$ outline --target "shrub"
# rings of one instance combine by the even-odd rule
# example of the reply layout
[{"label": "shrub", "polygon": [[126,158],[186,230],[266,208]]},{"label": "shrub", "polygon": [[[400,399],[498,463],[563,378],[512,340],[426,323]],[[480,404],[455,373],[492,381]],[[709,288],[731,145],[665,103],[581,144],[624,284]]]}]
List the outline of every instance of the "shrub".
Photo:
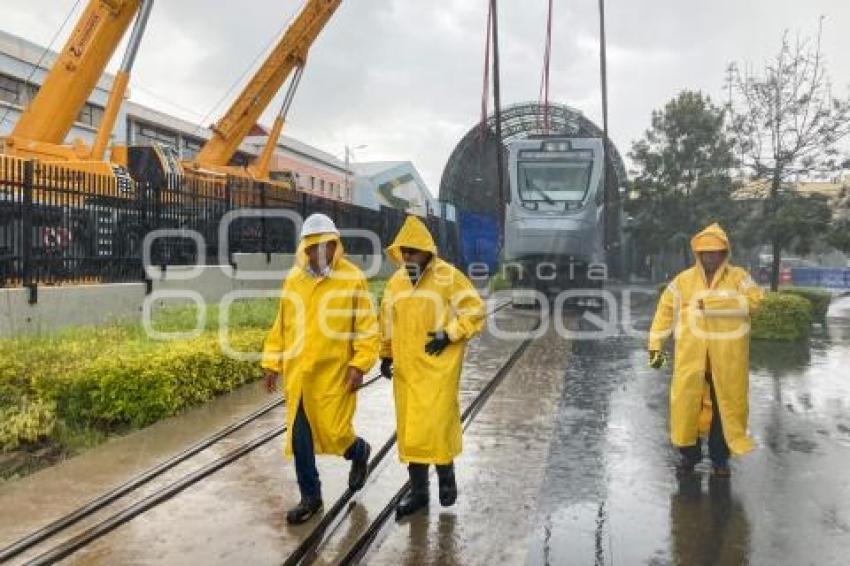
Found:
[{"label": "shrub", "polygon": [[814,321],[823,322],[826,318],[827,312],[832,299],[832,294],[827,291],[812,289],[791,287],[793,288],[782,289],[780,292],[784,294],[794,295],[802,297],[808,300],[812,306],[812,317]]},{"label": "shrub", "polygon": [[[47,336],[31,336],[0,340],[0,451],[14,450],[22,445],[46,440],[70,450],[102,440],[109,431],[147,425],[228,391],[259,377],[261,373],[259,362],[233,359],[220,350],[218,335],[218,305],[210,305],[207,311],[207,323],[200,337],[188,340],[152,341],[139,324],[128,324],[97,328],[76,328],[60,331]],[[254,353],[261,352],[263,340],[277,313],[277,298],[234,302],[230,314],[228,340],[233,351]],[[154,314],[153,327],[162,332],[177,332],[195,328],[196,306],[164,308]],[[377,279],[369,282],[370,291],[379,297],[387,281]]]},{"label": "shrub", "polygon": [[[0,451],[14,450],[22,445],[47,440],[60,445],[68,438],[75,438],[78,431],[89,431],[87,438],[121,428],[144,426],[260,377],[258,362],[236,360],[225,355],[219,347],[217,330],[209,330],[193,340],[156,342],[149,339],[140,328],[129,325],[103,328],[80,328],[59,332],[49,336],[30,336],[0,341]],[[276,308],[276,302],[263,301],[252,305],[234,305],[234,320],[229,337],[232,348],[238,351],[259,352]],[[180,330],[185,312],[165,312],[162,320],[167,331]]]},{"label": "shrub", "polygon": [[31,400],[25,396],[17,406],[0,408],[0,450],[4,451],[13,450],[25,443],[36,443],[50,436],[53,432],[56,422],[56,408],[55,403],[39,399]]},{"label": "shrub", "polygon": [[[187,407],[207,401],[219,394],[233,389],[260,376],[257,362],[241,361],[228,357],[220,351],[217,332],[207,332],[195,340],[157,343],[129,343],[119,352],[93,358],[91,362],[60,377],[54,376],[38,381],[36,386],[42,397],[56,400],[58,417],[65,421],[81,425],[92,425],[107,429],[124,426],[141,427],[177,413]],[[257,330],[232,331],[233,348],[258,352],[265,332]]]},{"label": "shrub", "polygon": [[752,339],[761,340],[795,341],[807,337],[812,322],[812,307],[809,301],[797,295],[780,293],[767,293],[759,308],[752,317]]}]

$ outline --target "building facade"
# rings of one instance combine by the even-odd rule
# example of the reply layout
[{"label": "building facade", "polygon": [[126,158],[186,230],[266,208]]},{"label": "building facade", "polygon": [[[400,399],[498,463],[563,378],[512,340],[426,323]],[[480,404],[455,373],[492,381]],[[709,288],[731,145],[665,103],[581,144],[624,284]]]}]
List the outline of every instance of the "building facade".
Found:
[{"label": "building facade", "polygon": [[439,202],[434,198],[412,162],[408,161],[380,161],[353,164],[352,168],[355,174],[353,186],[354,203],[361,206],[376,209],[381,206],[397,208],[418,216],[437,215],[453,220],[451,212],[446,215]]},{"label": "building facade", "polygon": [[[0,30],[0,137],[9,134],[26,106],[31,101],[57,57],[55,53],[24,39]],[[132,145],[160,144],[174,148],[181,159],[191,160],[211,135],[209,129],[130,100],[125,100],[119,112],[110,142]],[[281,177],[286,170],[295,174],[297,189],[331,199],[353,202],[351,183],[345,181],[353,176],[342,160],[328,153],[287,136],[281,136],[270,165],[270,177]],[[114,77],[106,72],[100,80],[66,139],[67,144],[79,138],[90,144],[94,139],[101,122]],[[258,126],[243,142],[231,163],[245,166],[261,152],[268,139],[267,131]]]}]

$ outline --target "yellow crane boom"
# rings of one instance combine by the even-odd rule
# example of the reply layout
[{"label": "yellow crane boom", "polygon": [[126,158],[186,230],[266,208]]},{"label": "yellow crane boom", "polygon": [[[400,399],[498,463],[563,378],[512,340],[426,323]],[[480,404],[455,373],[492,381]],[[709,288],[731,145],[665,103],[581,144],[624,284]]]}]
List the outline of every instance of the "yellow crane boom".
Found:
[{"label": "yellow crane boom", "polygon": [[[293,70],[304,65],[308,50],[326,24],[340,5],[343,0],[307,0],[305,5],[264,62],[220,121],[212,126],[213,134],[189,166],[216,171],[231,172],[227,166],[242,142]],[[267,174],[269,154],[267,145],[259,164],[252,170],[257,174],[265,168]],[[273,129],[279,135],[287,105],[286,104]],[[276,144],[276,139],[269,139],[270,144]],[[291,101],[291,95],[286,97]]]},{"label": "yellow crane boom", "polygon": [[95,87],[119,43],[139,9],[142,0],[94,0],[89,3],[35,98],[19,119],[12,133],[12,137],[61,145]]},{"label": "yellow crane boom", "polygon": [[[128,85],[130,74],[154,0],[90,0],[56,61],[34,99],[26,108],[9,136],[0,143],[0,153],[25,159],[34,158],[52,162],[65,162],[70,168],[86,172],[115,175],[116,167],[102,159]],[[135,25],[120,70],[116,75],[93,148],[76,139],[70,146],[63,143],[135,16]]]}]

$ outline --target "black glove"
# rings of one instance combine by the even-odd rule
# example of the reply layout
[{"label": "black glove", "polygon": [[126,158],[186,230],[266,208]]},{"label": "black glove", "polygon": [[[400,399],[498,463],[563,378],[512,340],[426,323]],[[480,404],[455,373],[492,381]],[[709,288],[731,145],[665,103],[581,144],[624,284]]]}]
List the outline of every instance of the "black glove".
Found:
[{"label": "black glove", "polygon": [[667,361],[667,357],[665,351],[653,350],[649,350],[649,366],[654,369],[661,369]]},{"label": "black glove", "polygon": [[451,344],[451,342],[446,333],[442,330],[435,332],[429,332],[428,336],[433,338],[425,345],[425,351],[430,355],[440,355],[447,346]]},{"label": "black glove", "polygon": [[393,369],[393,358],[382,358],[380,366],[380,372],[382,376],[388,379],[392,379]]}]

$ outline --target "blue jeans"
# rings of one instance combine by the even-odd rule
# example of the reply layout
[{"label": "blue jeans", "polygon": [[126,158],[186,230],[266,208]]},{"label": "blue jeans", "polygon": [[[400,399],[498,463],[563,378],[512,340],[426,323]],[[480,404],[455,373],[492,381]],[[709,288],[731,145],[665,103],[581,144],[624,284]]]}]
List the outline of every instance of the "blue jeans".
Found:
[{"label": "blue jeans", "polygon": [[[311,428],[302,404],[300,402],[292,430],[292,445],[295,462],[296,475],[302,499],[321,499],[321,484],[316,464]],[[365,454],[366,442],[358,436],[347,450],[344,456],[346,460],[361,459]]]},{"label": "blue jeans", "polygon": [[[710,394],[712,405],[712,417],[708,440],[709,455],[712,462],[715,466],[723,466],[727,464],[730,454],[729,449],[724,437],[721,417],[713,383],[710,374],[705,377],[709,384]],[[701,439],[698,437],[695,445],[680,448],[680,452],[683,457],[693,462],[698,462],[702,460],[702,456]]]}]

